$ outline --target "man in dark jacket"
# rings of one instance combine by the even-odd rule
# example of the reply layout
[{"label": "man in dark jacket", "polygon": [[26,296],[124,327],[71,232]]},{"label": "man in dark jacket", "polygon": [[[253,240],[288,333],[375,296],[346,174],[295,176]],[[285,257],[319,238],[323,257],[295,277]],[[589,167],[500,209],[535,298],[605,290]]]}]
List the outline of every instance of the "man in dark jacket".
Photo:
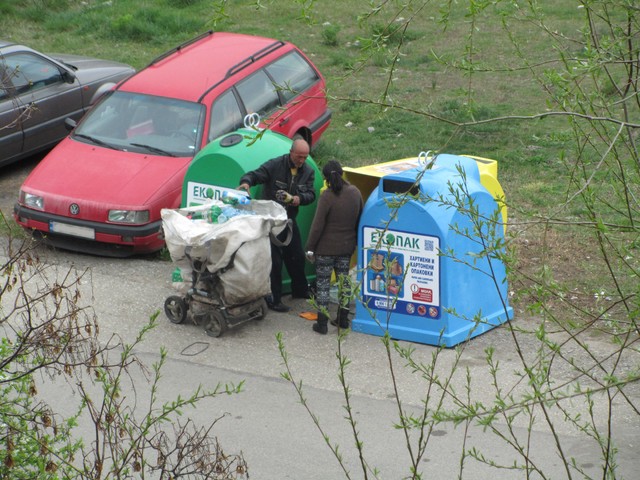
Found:
[{"label": "man in dark jacket", "polygon": [[[251,187],[263,183],[263,199],[276,201],[285,207],[288,217],[292,222],[292,237],[289,245],[281,246],[271,245],[272,266],[270,279],[272,295],[267,298],[268,307],[273,310],[281,312],[289,311],[289,307],[282,303],[282,268],[283,262],[291,279],[292,294],[293,298],[309,298],[308,285],[304,270],[305,266],[305,258],[299,229],[295,219],[298,213],[299,206],[311,204],[315,200],[314,179],[314,169],[305,163],[310,151],[309,143],[302,139],[295,139],[289,153],[269,160],[256,169],[247,173],[241,177],[239,188],[248,192]],[[279,236],[285,238],[286,231]]]}]

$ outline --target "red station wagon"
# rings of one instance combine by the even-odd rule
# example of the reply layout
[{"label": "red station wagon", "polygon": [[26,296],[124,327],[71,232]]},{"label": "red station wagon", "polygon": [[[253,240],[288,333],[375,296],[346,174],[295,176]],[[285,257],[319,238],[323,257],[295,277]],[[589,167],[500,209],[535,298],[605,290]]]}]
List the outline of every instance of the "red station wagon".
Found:
[{"label": "red station wagon", "polygon": [[314,144],[330,124],[331,113],[327,106],[324,78],[303,53],[291,43],[242,34],[208,32],[163,54],[146,67],[122,83],[91,109],[70,134],[41,161],[24,182],[14,212],[15,219],[22,226],[42,235],[49,244],[86,253],[121,256],[158,251],[164,244],[161,234],[161,208],[179,208],[184,174],[194,155],[212,140],[242,126],[246,117],[262,118],[259,128],[268,128],[292,138],[298,134]]}]

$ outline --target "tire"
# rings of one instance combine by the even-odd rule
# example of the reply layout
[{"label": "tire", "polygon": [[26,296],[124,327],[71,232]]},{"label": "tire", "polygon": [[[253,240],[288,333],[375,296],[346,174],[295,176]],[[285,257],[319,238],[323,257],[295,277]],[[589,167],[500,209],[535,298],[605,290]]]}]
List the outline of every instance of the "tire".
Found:
[{"label": "tire", "polygon": [[207,316],[206,322],[203,326],[206,334],[212,337],[220,337],[226,329],[226,323],[223,314],[217,310],[212,310]]},{"label": "tire", "polygon": [[302,139],[306,141],[309,145],[311,149],[312,145],[312,139],[311,132],[305,129],[298,130],[292,137],[293,142],[297,139]]},{"label": "tire", "polygon": [[169,296],[165,301],[164,306],[164,310],[166,315],[171,322],[175,324],[179,324],[183,323],[187,316],[187,305],[183,298],[179,296]]},{"label": "tire", "polygon": [[257,315],[256,320],[263,320],[266,316],[268,312],[268,308],[266,300],[263,299],[260,304],[259,308],[257,311]]}]

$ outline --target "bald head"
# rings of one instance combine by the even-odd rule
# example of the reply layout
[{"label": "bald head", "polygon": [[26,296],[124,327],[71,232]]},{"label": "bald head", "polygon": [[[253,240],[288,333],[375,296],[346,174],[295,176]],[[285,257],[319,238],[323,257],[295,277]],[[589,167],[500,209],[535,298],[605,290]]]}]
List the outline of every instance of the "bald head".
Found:
[{"label": "bald head", "polygon": [[300,167],[306,160],[309,154],[310,150],[309,144],[303,139],[299,138],[299,139],[294,140],[290,151],[290,155],[292,162],[297,166],[295,167]]}]

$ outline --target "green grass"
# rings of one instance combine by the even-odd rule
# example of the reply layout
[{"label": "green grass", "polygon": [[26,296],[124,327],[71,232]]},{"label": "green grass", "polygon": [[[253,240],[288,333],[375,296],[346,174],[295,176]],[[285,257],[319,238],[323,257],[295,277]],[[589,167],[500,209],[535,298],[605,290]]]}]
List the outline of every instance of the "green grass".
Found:
[{"label": "green grass", "polygon": [[[478,72],[470,77],[441,63],[441,57],[457,63],[467,58],[480,68],[502,68],[511,61],[513,50],[496,16],[487,11],[479,16],[474,32],[472,57],[468,57],[464,50],[471,27],[463,9],[455,9],[445,30],[440,22],[439,5],[428,5],[416,15],[401,41],[401,18],[393,18],[391,9],[383,9],[367,23],[357,21],[368,11],[368,1],[316,2],[312,13],[304,11],[301,2],[284,0],[256,1],[244,0],[228,4],[222,13],[214,7],[220,3],[201,0],[117,0],[112,1],[30,0],[19,2],[0,1],[0,30],[2,36],[47,52],[70,52],[114,59],[141,68],[157,55],[208,29],[226,30],[269,36],[294,42],[310,56],[326,77],[333,116],[332,125],[312,155],[321,163],[333,157],[347,165],[358,166],[417,155],[422,150],[472,154],[497,159],[501,165],[503,187],[510,201],[520,201],[520,177],[546,176],[546,172],[537,172],[565,146],[560,142],[538,141],[565,128],[561,120],[548,119],[543,122],[501,122],[463,128],[433,120],[424,114],[435,115],[451,121],[465,122],[503,115],[536,113],[545,109],[545,97],[526,70],[507,72]],[[548,8],[558,26],[570,24],[574,8],[573,1],[561,0]],[[532,36],[526,46],[530,61],[541,60],[547,55],[543,36]],[[405,107],[405,111],[366,104],[380,100]],[[399,61],[395,64],[392,84],[386,91],[393,58],[399,51]],[[533,27],[525,23],[515,27],[525,35]],[[367,43],[366,37],[374,38],[377,42]]]},{"label": "green grass", "polygon": [[[431,119],[425,113],[460,122],[503,115],[538,113],[545,110],[545,95],[534,83],[528,70],[504,72],[479,71],[471,76],[442,64],[441,57],[453,62],[470,61],[481,69],[513,66],[513,49],[493,11],[481,12],[474,26],[473,52],[470,56],[465,49],[471,27],[463,9],[454,9],[446,27],[441,23],[439,5],[428,5],[416,15],[401,42],[401,19],[393,17],[388,5],[366,23],[357,21],[368,11],[368,1],[316,2],[312,12],[305,11],[301,2],[284,0],[256,1],[244,0],[228,4],[222,13],[215,7],[221,3],[202,0],[119,0],[115,1],[31,0],[18,2],[0,1],[0,30],[3,36],[47,52],[71,52],[120,60],[140,69],[160,53],[208,29],[226,30],[270,36],[294,42],[308,54],[326,76],[334,122],[314,154],[321,163],[332,156],[352,167],[414,155],[423,150],[473,154],[497,159],[506,173],[503,186],[509,197],[518,201],[518,169],[527,178],[565,147],[561,141],[547,142],[541,140],[553,134],[560,136],[565,128],[562,120],[548,119],[543,122],[501,122],[460,129]],[[563,0],[545,7],[558,28],[576,28],[574,2]],[[396,111],[346,100],[379,101],[388,84],[392,59],[399,49],[400,56],[392,76],[393,82],[384,101],[416,112]],[[544,37],[532,34],[526,45],[527,58],[532,62],[545,59],[548,55]],[[523,36],[535,31],[533,26],[525,22],[512,26]],[[382,47],[376,50],[364,39],[372,35]]]}]

